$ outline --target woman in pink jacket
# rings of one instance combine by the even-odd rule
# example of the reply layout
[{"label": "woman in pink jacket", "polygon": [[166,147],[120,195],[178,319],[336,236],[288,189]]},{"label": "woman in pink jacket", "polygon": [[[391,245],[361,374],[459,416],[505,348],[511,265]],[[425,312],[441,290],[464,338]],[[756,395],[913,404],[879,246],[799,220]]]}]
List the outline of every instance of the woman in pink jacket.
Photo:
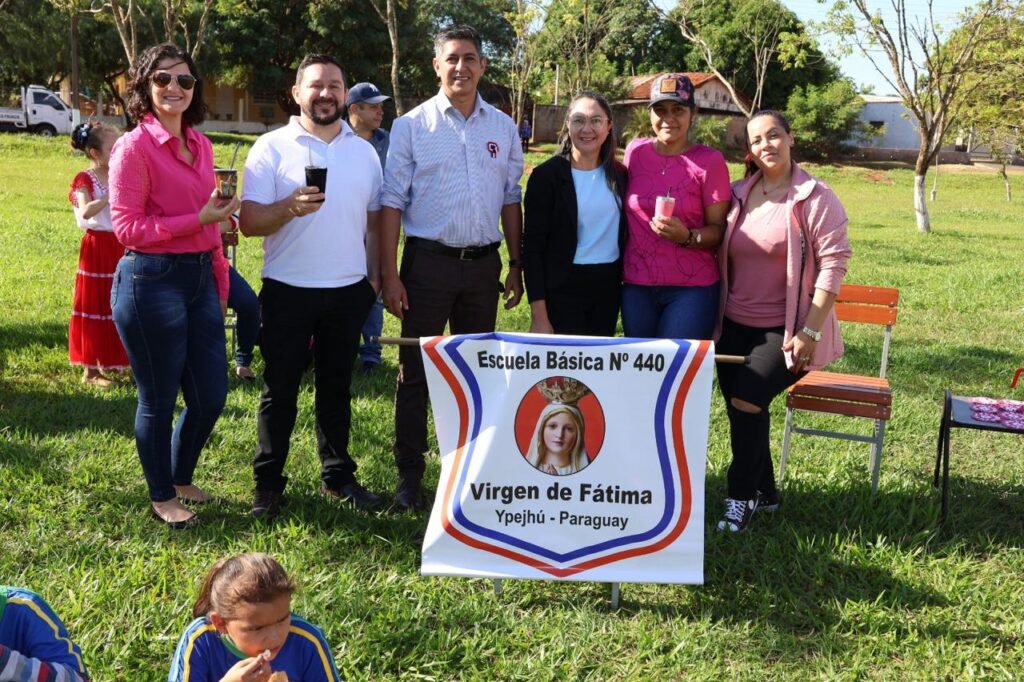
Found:
[{"label": "woman in pink jacket", "polygon": [[752,356],[750,365],[718,365],[718,377],[730,424],[733,459],[728,471],[728,499],[718,530],[744,531],[756,510],[775,511],[779,504],[770,449],[769,405],[774,398],[810,371],[821,368],[842,355],[843,349],[833,305],[846,271],[851,252],[847,235],[847,217],[840,201],[828,186],[803,171],[790,157],[794,141],[788,122],[780,112],[762,109],[747,122],[747,177],[733,184],[733,198],[718,259],[722,285],[716,336],[718,353]]}]

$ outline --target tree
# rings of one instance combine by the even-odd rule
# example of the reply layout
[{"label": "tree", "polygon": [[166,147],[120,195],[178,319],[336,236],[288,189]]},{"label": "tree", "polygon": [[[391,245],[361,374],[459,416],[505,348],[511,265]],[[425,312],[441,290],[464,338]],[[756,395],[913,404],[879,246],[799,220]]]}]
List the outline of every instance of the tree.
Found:
[{"label": "tree", "polygon": [[787,103],[786,114],[796,135],[797,146],[802,156],[814,158],[832,157],[841,151],[845,141],[853,137],[863,137],[871,134],[871,127],[858,117],[864,102],[851,81],[843,78],[822,86],[811,84],[798,87],[792,92]]},{"label": "tree", "polygon": [[[963,100],[958,124],[963,129],[970,129],[972,136],[982,145],[988,147],[991,156],[1000,166],[999,174],[1004,183],[1007,201],[1012,201],[1012,189],[1006,169],[1024,140],[1024,39],[1024,2],[1017,2],[1014,6],[1010,6],[1006,15],[991,17],[988,21],[994,25],[989,28],[998,38],[978,49],[978,66],[967,80],[967,89],[972,94]],[[956,31],[950,42],[956,44],[961,38]]]},{"label": "tree", "polygon": [[[761,108],[771,75],[776,71],[786,71],[792,67],[809,68],[812,72],[819,67],[816,62],[824,60],[807,38],[803,27],[794,14],[776,0],[681,0],[672,15],[683,37],[692,44],[699,61],[725,85],[737,107],[747,116]],[[742,90],[750,99],[749,104],[739,95]]]},{"label": "tree", "polygon": [[371,4],[378,15],[387,28],[391,47],[391,73],[392,97],[396,107],[397,114],[402,116],[403,108],[400,97],[399,71],[400,59],[400,51],[396,5],[396,0],[370,0]]},{"label": "tree", "polygon": [[163,41],[180,43],[195,61],[200,53],[216,0],[108,0],[98,8],[108,12],[113,19],[121,40],[122,47],[129,63],[134,63],[139,47],[140,32],[145,31],[151,45]]},{"label": "tree", "polygon": [[646,0],[622,0],[616,4],[616,10],[606,33],[596,49],[603,53],[623,76],[634,76],[656,72],[683,71],[687,48],[686,44],[679,40],[679,32],[676,23],[657,10]]},{"label": "tree", "polygon": [[510,60],[509,74],[510,88],[512,92],[512,119],[518,123],[525,118],[525,105],[530,89],[531,78],[536,64],[538,51],[537,40],[538,35],[537,24],[542,13],[542,8],[537,0],[516,0],[514,9],[507,11],[505,15],[513,30],[514,38]]},{"label": "tree", "polygon": [[297,112],[290,94],[290,87],[294,80],[294,71],[312,32],[310,25],[309,4],[306,0],[250,0],[232,7],[230,12],[220,13],[208,37],[211,46],[205,53],[201,66],[204,73],[215,74],[221,83],[238,87],[273,92],[281,110]]},{"label": "tree", "polygon": [[41,3],[36,0],[9,0],[4,6],[0,30],[0,82],[6,89],[32,83],[39,83],[54,88],[70,70],[70,56],[68,48],[68,36],[69,26],[66,18],[49,3]]},{"label": "tree", "polygon": [[978,50],[994,38],[988,19],[1005,10],[1006,0],[983,0],[973,11],[962,16],[957,41],[948,43],[935,17],[932,0],[928,0],[927,13],[915,16],[908,12],[907,0],[890,0],[894,14],[894,19],[886,19],[865,0],[841,0],[834,6],[829,22],[830,26],[849,38],[873,64],[876,70],[901,96],[904,104],[914,118],[920,137],[915,167],[914,204],[918,231],[927,233],[932,230],[925,197],[926,175],[940,148],[947,129],[957,118],[961,104],[976,87],[967,80],[977,66]]},{"label": "tree", "polygon": [[603,56],[599,48],[619,10],[613,0],[554,0],[548,7],[541,32],[541,59],[559,65],[560,73],[567,83],[567,92],[573,93],[594,87],[595,66],[599,56]]}]

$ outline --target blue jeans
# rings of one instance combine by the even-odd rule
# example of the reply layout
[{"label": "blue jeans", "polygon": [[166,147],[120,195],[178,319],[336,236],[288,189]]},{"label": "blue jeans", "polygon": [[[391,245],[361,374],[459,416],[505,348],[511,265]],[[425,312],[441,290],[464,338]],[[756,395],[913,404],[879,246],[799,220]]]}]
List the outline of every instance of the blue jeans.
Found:
[{"label": "blue jeans", "polygon": [[[146,254],[129,251],[117,264],[111,292],[111,305],[115,324],[126,349],[138,388],[138,405],[135,422],[136,445],[152,502],[166,501],[175,498],[174,485],[190,485],[201,452],[224,406],[227,390],[227,370],[224,327],[209,254]],[[171,432],[172,419],[179,390],[183,393],[185,406]]]},{"label": "blue jeans", "polygon": [[384,306],[379,296],[373,304],[361,330],[363,342],[359,347],[359,358],[362,363],[380,364],[382,348],[380,343],[370,341],[371,337],[379,337],[383,330],[383,314]]},{"label": "blue jeans", "polygon": [[259,301],[253,289],[234,267],[229,267],[229,290],[228,305],[236,314],[236,324],[237,340],[236,367],[249,367],[253,359],[254,349],[260,329],[260,322]]},{"label": "blue jeans", "polygon": [[702,287],[623,285],[622,296],[622,317],[624,334],[628,337],[640,338],[691,339],[709,339],[713,336],[719,300],[720,282]]}]

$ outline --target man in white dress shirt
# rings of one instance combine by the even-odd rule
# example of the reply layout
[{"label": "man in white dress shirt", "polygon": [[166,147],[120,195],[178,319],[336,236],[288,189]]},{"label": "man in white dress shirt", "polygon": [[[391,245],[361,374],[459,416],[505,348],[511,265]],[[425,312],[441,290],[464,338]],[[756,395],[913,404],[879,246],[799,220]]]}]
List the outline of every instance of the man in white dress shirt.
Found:
[{"label": "man in white dress shirt", "polygon": [[[523,288],[519,258],[522,227],[520,178],[523,171],[523,157],[515,121],[480,98],[477,85],[487,66],[478,32],[467,26],[446,29],[436,36],[433,66],[442,86],[439,94],[393,122],[381,204],[381,268],[384,302],[389,311],[402,320],[402,337],[442,335],[447,324],[452,334],[489,332],[495,329],[499,293],[503,292],[507,309],[519,304]],[[400,368],[396,396],[394,453],[400,479],[395,502],[400,509],[418,511],[425,509],[421,486],[427,446],[427,386],[419,347],[402,347],[399,351]],[[504,235],[510,268],[502,285],[502,263],[498,252]],[[396,262],[400,228],[404,227],[405,237],[401,269]]]}]

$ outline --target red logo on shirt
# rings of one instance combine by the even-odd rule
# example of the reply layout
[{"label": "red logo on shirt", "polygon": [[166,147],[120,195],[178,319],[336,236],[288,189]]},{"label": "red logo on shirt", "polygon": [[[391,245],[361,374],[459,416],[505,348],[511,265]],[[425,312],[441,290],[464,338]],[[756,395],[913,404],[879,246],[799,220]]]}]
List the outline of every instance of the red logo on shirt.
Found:
[{"label": "red logo on shirt", "polygon": [[496,159],[500,148],[496,142],[492,141],[488,141],[487,145],[487,149],[492,159]]}]

